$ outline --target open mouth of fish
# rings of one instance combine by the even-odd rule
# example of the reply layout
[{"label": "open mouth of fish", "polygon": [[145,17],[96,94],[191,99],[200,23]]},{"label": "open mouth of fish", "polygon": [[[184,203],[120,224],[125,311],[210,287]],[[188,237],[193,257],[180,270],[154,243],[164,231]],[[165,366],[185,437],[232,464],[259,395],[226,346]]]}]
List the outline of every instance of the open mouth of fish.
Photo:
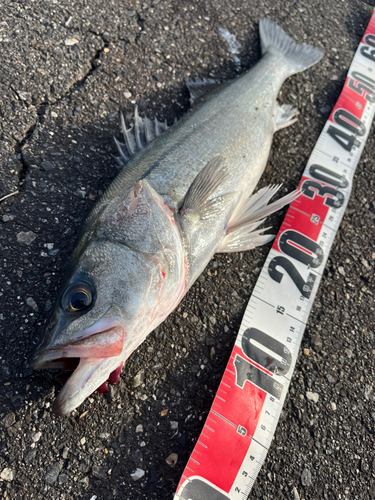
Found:
[{"label": "open mouth of fish", "polygon": [[[59,380],[67,379],[54,404],[54,410],[58,415],[66,414],[64,409],[69,399],[71,399],[86,386],[95,372],[96,378],[100,380],[100,371],[105,372],[102,365],[110,358],[118,357],[122,352],[125,338],[125,328],[121,325],[116,325],[104,331],[92,334],[90,330],[83,333],[80,339],[60,345],[47,347],[39,351],[33,363],[33,369],[60,369]],[[92,391],[106,392],[108,390],[107,383],[117,383],[122,369],[122,362],[120,366],[102,378],[102,383],[97,387],[93,387]]]}]

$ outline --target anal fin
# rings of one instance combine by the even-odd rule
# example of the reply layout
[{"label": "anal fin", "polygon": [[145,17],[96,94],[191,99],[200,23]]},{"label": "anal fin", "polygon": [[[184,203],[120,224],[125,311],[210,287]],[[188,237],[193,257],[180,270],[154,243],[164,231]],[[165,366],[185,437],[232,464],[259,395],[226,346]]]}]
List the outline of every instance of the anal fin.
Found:
[{"label": "anal fin", "polygon": [[271,227],[257,229],[265,220],[265,218],[293,201],[300,196],[301,190],[296,190],[268,205],[269,201],[279,189],[281,185],[264,187],[249,198],[244,200],[239,203],[227,225],[226,234],[215,253],[224,253],[244,251],[249,250],[267,243],[273,240],[276,235],[270,234],[262,234]]}]

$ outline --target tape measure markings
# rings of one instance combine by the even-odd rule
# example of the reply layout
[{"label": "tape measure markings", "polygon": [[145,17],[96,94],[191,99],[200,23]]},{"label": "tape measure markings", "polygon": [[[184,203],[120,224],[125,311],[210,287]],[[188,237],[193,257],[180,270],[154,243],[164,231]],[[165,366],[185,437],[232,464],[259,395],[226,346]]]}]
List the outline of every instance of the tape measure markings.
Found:
[{"label": "tape measure markings", "polygon": [[356,168],[367,138],[375,110],[375,16],[374,12],[348,72],[344,87],[326,123],[306,166],[299,185],[304,193],[292,203],[277,235],[255,286],[244,315],[237,338],[205,424],[178,486],[175,500],[246,500],[268,452],[281,412],[295,366],[302,338],[332,244],[348,202]]}]

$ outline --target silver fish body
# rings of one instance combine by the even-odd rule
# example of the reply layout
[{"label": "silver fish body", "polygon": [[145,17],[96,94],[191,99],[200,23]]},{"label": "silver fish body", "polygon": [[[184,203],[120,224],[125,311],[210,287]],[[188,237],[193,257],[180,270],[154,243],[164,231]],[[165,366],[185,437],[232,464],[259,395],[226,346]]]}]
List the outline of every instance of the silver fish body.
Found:
[{"label": "silver fish body", "polygon": [[[129,160],[98,202],[84,224],[56,304],[51,322],[34,360],[34,368],[63,367],[70,358],[80,359],[78,366],[60,393],[55,403],[55,411],[63,415],[68,414],[105,381],[108,377],[176,306],[215,253],[250,249],[271,239],[255,230],[267,215],[292,200],[293,195],[271,207],[267,203],[276,190],[266,189],[250,197],[265,168],[275,130],[293,123],[295,111],[289,106],[279,107],[276,99],[281,86],[287,77],[316,63],[323,56],[318,49],[295,44],[276,24],[262,19],[260,26],[263,57],[250,71],[234,81],[211,89],[203,102],[197,104],[182,120],[159,136],[161,126],[136,116],[134,129],[130,132],[123,126],[125,145],[118,144],[122,162]],[[199,82],[190,82],[194,96]],[[200,81],[201,87],[211,87],[210,81]]]}]

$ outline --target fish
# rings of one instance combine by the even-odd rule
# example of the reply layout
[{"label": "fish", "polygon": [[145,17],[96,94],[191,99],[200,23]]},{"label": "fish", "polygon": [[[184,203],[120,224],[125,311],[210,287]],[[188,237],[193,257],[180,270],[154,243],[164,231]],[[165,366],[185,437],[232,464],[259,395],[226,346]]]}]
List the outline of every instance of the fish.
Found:
[{"label": "fish", "polygon": [[253,194],[267,163],[274,132],[295,122],[297,110],[291,106],[278,104],[277,97],[282,84],[288,77],[317,63],[323,54],[318,48],[295,43],[278,25],[267,19],[261,19],[259,25],[262,57],[249,71],[229,82],[219,83],[211,79],[199,78],[187,80],[192,108],[182,119],[170,127],[156,119],[141,118],[135,107],[134,124],[128,128],[121,114],[122,142],[116,139],[120,171],[95,205],[83,223],[41,344],[36,351],[33,361],[33,369],[60,369],[73,371],[54,401],[53,410],[58,415],[68,415],[96,390],[118,380],[122,367],[131,354],[144,340],[178,305],[215,253],[236,252],[249,250],[272,240],[275,236],[264,233],[271,228],[259,228],[267,216],[294,200],[300,193],[295,191],[269,204],[280,186],[268,186]]}]

